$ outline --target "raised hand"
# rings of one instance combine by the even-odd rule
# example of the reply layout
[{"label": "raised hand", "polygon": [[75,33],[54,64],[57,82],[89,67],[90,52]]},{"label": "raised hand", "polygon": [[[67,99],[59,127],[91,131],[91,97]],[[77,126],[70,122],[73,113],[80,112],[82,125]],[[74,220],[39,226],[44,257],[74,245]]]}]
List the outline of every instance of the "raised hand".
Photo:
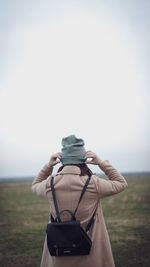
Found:
[{"label": "raised hand", "polygon": [[[102,161],[97,155],[97,154],[91,151],[87,151],[85,157],[86,161],[85,162],[86,164],[90,164],[99,165]],[[91,158],[91,160],[87,160],[90,158]]]},{"label": "raised hand", "polygon": [[60,160],[59,160],[61,157],[61,152],[59,152],[57,153],[52,155],[49,161],[48,166],[51,167],[55,166],[56,164],[60,163]]}]

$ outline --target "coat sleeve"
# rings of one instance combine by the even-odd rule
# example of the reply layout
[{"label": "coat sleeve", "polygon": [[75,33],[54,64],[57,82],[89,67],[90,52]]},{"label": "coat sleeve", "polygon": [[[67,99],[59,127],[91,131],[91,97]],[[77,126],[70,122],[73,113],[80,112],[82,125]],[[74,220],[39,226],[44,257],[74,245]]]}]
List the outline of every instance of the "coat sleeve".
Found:
[{"label": "coat sleeve", "polygon": [[33,179],[32,186],[32,191],[38,195],[46,198],[46,191],[47,183],[48,185],[50,178],[51,173],[52,175],[53,167],[48,167],[48,165],[45,165],[34,180]]},{"label": "coat sleeve", "polygon": [[95,176],[94,178],[94,182],[96,187],[96,190],[98,194],[98,197],[101,198],[115,194],[119,193],[125,189],[128,185],[126,181],[122,175],[109,163],[109,161],[105,160],[107,161],[102,161],[99,166],[101,168],[108,178],[108,180],[106,179],[99,178]]}]

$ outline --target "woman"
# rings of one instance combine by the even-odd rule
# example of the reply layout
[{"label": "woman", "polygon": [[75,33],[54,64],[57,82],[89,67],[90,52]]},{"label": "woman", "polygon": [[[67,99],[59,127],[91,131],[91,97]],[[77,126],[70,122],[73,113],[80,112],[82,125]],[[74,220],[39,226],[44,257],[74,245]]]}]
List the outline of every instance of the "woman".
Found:
[{"label": "woman", "polygon": [[[85,151],[84,145],[84,141],[73,135],[67,137],[62,139],[62,151],[51,156],[49,163],[45,165],[33,182],[32,187],[33,192],[44,197],[47,197],[50,203],[50,212],[54,217],[56,216],[55,211],[50,184],[53,167],[61,161],[62,165],[59,169],[57,175],[55,176],[54,183],[59,210],[60,211],[66,209],[74,211],[76,207],[82,190],[88,176],[92,174],[91,178],[76,215],[76,219],[80,220],[81,224],[84,230],[96,208],[96,214],[92,225],[88,234],[92,241],[92,247],[89,255],[60,257],[51,256],[48,250],[46,238],[45,240],[41,264],[41,267],[109,267],[115,267],[108,234],[105,224],[101,206],[100,199],[121,192],[127,187],[127,183],[121,174],[107,161],[102,161],[96,154],[91,151]],[[106,175],[108,179],[102,179],[93,174],[86,164],[93,164],[98,166]],[[62,215],[62,220],[71,219],[67,213]]]}]

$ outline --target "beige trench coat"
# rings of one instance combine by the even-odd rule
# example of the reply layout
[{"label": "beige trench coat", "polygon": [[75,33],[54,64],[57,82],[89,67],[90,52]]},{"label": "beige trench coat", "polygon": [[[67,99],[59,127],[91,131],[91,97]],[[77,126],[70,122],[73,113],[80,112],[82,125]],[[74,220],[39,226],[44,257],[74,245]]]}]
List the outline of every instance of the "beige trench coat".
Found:
[{"label": "beige trench coat", "polygon": [[[100,199],[121,192],[127,187],[127,183],[121,174],[107,161],[102,161],[99,167],[104,171],[108,178],[109,179],[102,179],[93,174],[86,191],[80,204],[75,218],[79,219],[83,227],[85,227],[97,207],[95,219],[93,224],[89,231],[89,235],[92,241],[92,247],[89,255],[81,256],[53,257],[49,254],[46,239],[45,240],[41,263],[41,267],[115,267],[109,237],[105,224]],[[80,176],[80,169],[76,166],[66,166],[56,176],[54,181],[57,201],[58,201],[59,211],[66,209],[74,211],[75,209],[85,182],[88,176]],[[48,198],[50,205],[50,211],[55,218],[55,211],[52,196],[50,183],[52,171],[46,164],[32,183],[32,190],[38,195]],[[66,220],[70,218],[68,214],[63,214],[62,219]]]}]

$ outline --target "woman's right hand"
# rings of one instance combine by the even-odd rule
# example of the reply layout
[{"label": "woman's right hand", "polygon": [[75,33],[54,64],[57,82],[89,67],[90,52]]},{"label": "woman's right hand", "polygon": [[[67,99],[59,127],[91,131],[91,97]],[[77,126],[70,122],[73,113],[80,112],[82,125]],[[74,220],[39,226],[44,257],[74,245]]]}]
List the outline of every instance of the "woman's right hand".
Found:
[{"label": "woman's right hand", "polygon": [[[97,154],[91,151],[87,151],[85,155],[86,162],[85,160],[86,165],[87,164],[91,164],[98,165],[103,161],[97,156]],[[91,160],[87,160],[90,158],[91,158]]]}]

